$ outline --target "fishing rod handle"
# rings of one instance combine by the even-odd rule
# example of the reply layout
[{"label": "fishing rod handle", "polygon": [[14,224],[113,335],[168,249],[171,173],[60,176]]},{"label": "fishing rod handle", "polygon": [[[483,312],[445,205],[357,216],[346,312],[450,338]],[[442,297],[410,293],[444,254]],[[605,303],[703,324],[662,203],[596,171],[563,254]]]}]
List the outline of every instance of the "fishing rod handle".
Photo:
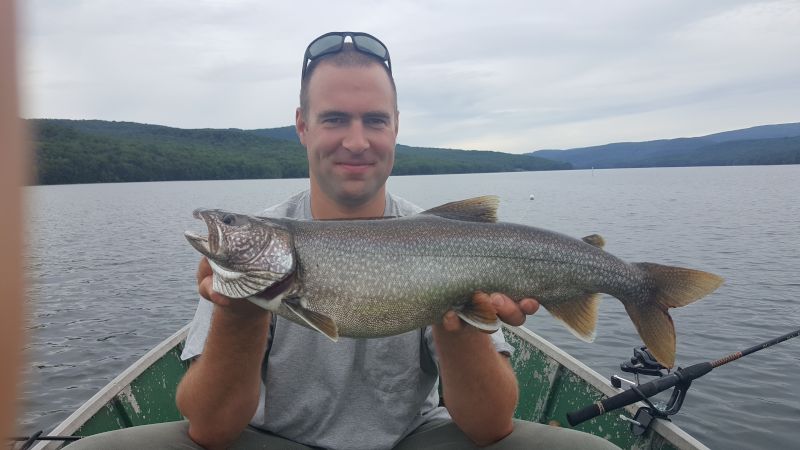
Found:
[{"label": "fishing rod handle", "polygon": [[583,422],[608,412],[634,403],[644,398],[648,398],[658,393],[671,388],[683,381],[691,381],[711,371],[714,367],[708,362],[691,365],[685,369],[680,369],[669,375],[656,379],[597,402],[581,409],[567,414],[567,420],[571,426],[575,426]]}]

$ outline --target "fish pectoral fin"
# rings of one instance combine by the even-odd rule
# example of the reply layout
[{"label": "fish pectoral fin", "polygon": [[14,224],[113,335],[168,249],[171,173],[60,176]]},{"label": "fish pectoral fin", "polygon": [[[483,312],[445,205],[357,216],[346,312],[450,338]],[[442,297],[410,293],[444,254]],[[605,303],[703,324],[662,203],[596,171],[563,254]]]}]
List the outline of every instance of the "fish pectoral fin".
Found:
[{"label": "fish pectoral fin", "polygon": [[298,317],[311,328],[320,332],[335,342],[337,342],[339,337],[338,331],[338,327],[333,319],[323,314],[318,313],[305,308],[298,301],[285,301],[283,304],[286,308]]},{"label": "fish pectoral fin", "polygon": [[551,303],[546,305],[542,304],[552,316],[564,323],[571,332],[578,338],[587,342],[594,342],[595,333],[600,297],[600,293],[585,293],[577,297],[564,301]]},{"label": "fish pectoral fin", "polygon": [[603,249],[605,245],[605,240],[598,234],[592,234],[582,238],[582,242],[583,241],[598,248]]},{"label": "fish pectoral fin", "polygon": [[471,301],[464,304],[461,309],[457,310],[456,313],[462,320],[484,332],[489,333],[493,333],[500,328],[500,322],[497,316],[488,294],[481,292],[476,292]]},{"label": "fish pectoral fin", "polygon": [[449,219],[474,222],[485,222],[492,223],[497,222],[497,209],[499,204],[499,200],[498,196],[488,195],[464,200],[451,202],[432,208],[421,213],[433,215]]}]

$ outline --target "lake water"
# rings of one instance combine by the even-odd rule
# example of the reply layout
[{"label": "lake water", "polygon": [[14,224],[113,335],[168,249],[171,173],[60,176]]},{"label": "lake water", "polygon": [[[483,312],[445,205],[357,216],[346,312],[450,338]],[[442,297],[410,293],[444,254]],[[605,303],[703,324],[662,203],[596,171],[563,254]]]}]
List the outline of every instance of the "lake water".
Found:
[{"label": "lake water", "polygon": [[[547,228],[577,237],[599,232],[606,240],[606,250],[628,261],[647,261],[698,268],[720,274],[728,280],[721,289],[700,302],[672,311],[678,335],[677,364],[684,366],[717,358],[800,328],[800,166],[668,168],[394,177],[389,190],[425,207],[478,195],[495,194],[501,197],[500,219]],[[308,180],[252,180],[47,186],[26,188],[29,211],[29,284],[27,357],[20,432],[48,431],[154,345],[191,320],[197,300],[194,273],[199,256],[182,237],[185,229],[204,230],[191,214],[196,207],[216,207],[253,214],[306,187]],[[800,339],[794,339],[719,368],[694,383],[675,423],[712,448],[796,448],[800,425]],[[589,345],[575,338],[543,310],[527,320],[526,325],[604,375],[619,373],[619,364],[630,357],[639,340],[619,301],[606,296],[602,302],[595,343]]]}]

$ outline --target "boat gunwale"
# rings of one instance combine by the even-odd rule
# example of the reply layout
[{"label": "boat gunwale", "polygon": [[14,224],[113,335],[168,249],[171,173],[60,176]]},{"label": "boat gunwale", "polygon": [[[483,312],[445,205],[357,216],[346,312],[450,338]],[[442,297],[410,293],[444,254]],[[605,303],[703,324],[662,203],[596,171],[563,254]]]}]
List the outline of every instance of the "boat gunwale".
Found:
[{"label": "boat gunwale", "polygon": [[[138,377],[147,370],[157,361],[186,339],[191,325],[191,321],[154,347],[102,388],[50,432],[46,436],[69,436],[73,434],[110,401],[127,387]],[[32,450],[42,450],[48,448],[58,448],[63,444],[55,441],[40,441]]]},{"label": "boat gunwale", "polygon": [[[61,436],[73,434],[110,401],[161,358],[185,340],[191,325],[191,321],[145,354],[106,385],[51,431],[47,436]],[[536,348],[608,397],[623,391],[612,386],[608,380],[597,372],[529,329],[522,327],[516,327],[503,324],[505,329]],[[655,419],[651,425],[654,430],[670,443],[681,449],[693,449],[708,450],[706,446],[670,421]],[[37,450],[58,448],[63,444],[53,441],[41,441],[32,449]],[[646,406],[641,402],[624,407],[633,416],[640,406]]]},{"label": "boat gunwale", "polygon": [[[607,379],[588,366],[529,329],[524,327],[517,327],[503,324],[504,328],[535,347],[604,394],[609,397],[624,391],[613,387]],[[686,449],[711,450],[702,443],[672,422],[660,419],[655,419],[650,423],[653,430],[680,449]],[[647,406],[642,402],[638,402],[624,407],[632,417],[640,407]]]}]

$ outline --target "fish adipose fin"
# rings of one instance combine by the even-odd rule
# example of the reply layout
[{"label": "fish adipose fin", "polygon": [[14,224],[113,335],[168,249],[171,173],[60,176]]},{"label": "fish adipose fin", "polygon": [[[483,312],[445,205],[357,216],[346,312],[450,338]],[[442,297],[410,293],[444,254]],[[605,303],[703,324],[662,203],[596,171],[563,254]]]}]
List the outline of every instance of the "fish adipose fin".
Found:
[{"label": "fish adipose fin", "polygon": [[339,337],[338,328],[334,320],[327,316],[310,310],[303,307],[297,299],[293,299],[284,301],[283,305],[292,312],[311,328],[320,332],[336,343]]},{"label": "fish adipose fin", "polygon": [[[460,310],[456,310],[458,316],[467,323],[486,333],[493,333],[500,328],[500,322],[497,316],[488,294],[481,292],[476,292],[473,297],[472,301],[465,303]],[[479,297],[482,299],[476,301]]]},{"label": "fish adipose fin", "polygon": [[490,195],[447,203],[422,212],[421,214],[430,214],[449,219],[474,222],[485,222],[492,223],[497,222],[497,210],[499,203],[499,197]]},{"label": "fish adipose fin", "polygon": [[647,299],[627,299],[622,301],[626,309],[644,343],[659,363],[667,367],[674,366],[676,343],[674,324],[668,312],[669,308],[685,306],[711,293],[723,283],[723,278],[710,273],[696,270],[648,263],[635,263],[634,266],[644,271],[653,282],[655,286]]},{"label": "fish adipose fin", "polygon": [[581,239],[585,242],[598,248],[603,249],[605,245],[605,240],[600,235],[596,234],[592,234],[584,237]]},{"label": "fish adipose fin", "polygon": [[570,300],[547,305],[542,304],[552,316],[564,323],[573,334],[580,339],[587,342],[593,342],[595,338],[595,329],[597,320],[600,298],[600,294],[596,293],[586,293]]}]

